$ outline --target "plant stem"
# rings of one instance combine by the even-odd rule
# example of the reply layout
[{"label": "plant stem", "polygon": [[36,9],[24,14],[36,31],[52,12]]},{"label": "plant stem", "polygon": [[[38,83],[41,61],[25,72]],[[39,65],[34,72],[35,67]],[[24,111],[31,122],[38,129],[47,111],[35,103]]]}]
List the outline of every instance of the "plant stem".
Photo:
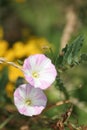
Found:
[{"label": "plant stem", "polygon": [[11,115],[11,116],[7,118],[4,122],[0,124],[0,130],[11,120],[14,116],[15,115]]}]

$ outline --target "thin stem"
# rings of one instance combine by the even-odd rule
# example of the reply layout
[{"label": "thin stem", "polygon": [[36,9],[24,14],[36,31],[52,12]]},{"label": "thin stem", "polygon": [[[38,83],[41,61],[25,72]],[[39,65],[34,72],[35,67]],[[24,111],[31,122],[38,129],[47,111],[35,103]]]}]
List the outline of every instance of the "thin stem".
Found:
[{"label": "thin stem", "polygon": [[62,106],[60,105],[71,103],[71,101],[70,100],[66,100],[64,101],[60,101],[55,104],[53,104],[49,106],[47,106],[47,107],[43,112],[49,111],[48,110],[58,106]]},{"label": "thin stem", "polygon": [[0,124],[0,129],[1,129],[11,120],[14,116],[15,115],[11,115],[11,116],[7,118],[4,122]]},{"label": "thin stem", "polygon": [[0,63],[5,63],[10,65],[21,70],[22,72],[23,70],[21,66],[19,66],[13,62],[9,62],[4,58],[0,57]]}]

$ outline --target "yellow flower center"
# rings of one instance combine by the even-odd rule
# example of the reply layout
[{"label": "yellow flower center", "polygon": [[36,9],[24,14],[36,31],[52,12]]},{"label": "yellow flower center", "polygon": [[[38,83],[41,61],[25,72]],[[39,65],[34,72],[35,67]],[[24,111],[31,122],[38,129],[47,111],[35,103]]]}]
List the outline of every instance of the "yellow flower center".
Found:
[{"label": "yellow flower center", "polygon": [[31,104],[31,100],[30,99],[26,99],[25,102],[26,105],[30,105]]},{"label": "yellow flower center", "polygon": [[36,72],[33,72],[32,75],[34,78],[38,78],[39,76],[40,75]]}]

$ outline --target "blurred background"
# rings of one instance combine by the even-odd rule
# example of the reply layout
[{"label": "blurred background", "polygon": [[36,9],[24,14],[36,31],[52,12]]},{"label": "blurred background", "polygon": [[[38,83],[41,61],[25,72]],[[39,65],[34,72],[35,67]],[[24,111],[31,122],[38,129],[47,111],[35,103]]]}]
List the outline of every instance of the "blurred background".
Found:
[{"label": "blurred background", "polygon": [[[79,34],[83,34],[85,40],[84,41],[84,45],[81,51],[86,54],[87,50],[87,0],[62,0],[64,1],[58,0],[0,0],[0,57],[4,57],[9,61],[14,61],[16,64],[18,59],[22,60],[32,54],[40,53],[44,53],[50,48],[52,48],[55,55],[55,56],[60,53],[62,48],[64,48],[67,43],[68,43]],[[62,77],[64,81],[65,85],[70,97],[75,103],[74,111],[71,120],[77,123],[76,125],[87,125],[87,64],[85,63],[83,64],[68,70],[67,72],[62,74]],[[8,117],[9,119],[9,114],[15,113],[15,108],[13,102],[13,94],[15,87],[16,87],[23,82],[23,74],[17,69],[11,66],[4,65],[0,64],[0,120],[0,124],[4,124],[3,123],[7,118]],[[30,128],[22,129],[22,124],[26,125],[26,119],[28,118],[24,118],[25,117],[19,117],[22,123],[16,120],[16,118],[9,122],[4,125],[4,127],[0,127],[3,130],[12,130],[10,129],[17,130],[35,130],[36,127],[38,130],[42,129],[42,126],[35,122],[35,126],[30,125],[32,126]],[[62,92],[58,91],[53,87],[52,87],[46,91],[46,93],[48,97],[48,103],[54,103],[59,101],[64,100],[64,96]],[[51,118],[55,116],[56,115],[60,116],[66,109],[68,107],[64,105],[65,106],[55,108],[53,111],[47,111],[49,112],[45,115]],[[46,130],[46,128],[43,127],[43,130]],[[52,130],[48,127],[47,130]],[[14,125],[14,122],[16,122],[16,125]]]}]

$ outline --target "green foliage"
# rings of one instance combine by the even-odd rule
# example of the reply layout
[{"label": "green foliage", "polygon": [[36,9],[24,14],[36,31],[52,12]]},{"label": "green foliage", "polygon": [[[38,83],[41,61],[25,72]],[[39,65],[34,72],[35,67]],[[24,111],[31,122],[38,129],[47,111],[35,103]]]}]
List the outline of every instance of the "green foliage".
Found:
[{"label": "green foliage", "polygon": [[80,61],[81,63],[86,62],[87,62],[87,54],[81,54],[80,59],[81,57]]},{"label": "green foliage", "polygon": [[[87,124],[87,107],[83,107],[84,108],[80,107],[79,108],[75,106],[75,108],[74,108],[76,112],[76,119],[80,125],[82,125]],[[81,103],[83,102],[79,102]],[[85,105],[87,106],[87,104]],[[82,105],[83,105],[84,104],[82,104]]]},{"label": "green foliage", "polygon": [[65,49],[62,50],[64,54],[63,60],[63,64],[67,64],[68,62],[69,65],[78,64],[79,60],[78,55],[80,50],[81,50],[83,43],[83,39],[84,41],[83,36],[78,36],[72,43],[67,45]]},{"label": "green foliage", "polygon": [[18,77],[15,83],[15,87],[19,87],[18,86],[25,83],[25,79],[22,77]]},{"label": "green foliage", "polygon": [[[38,0],[36,1],[34,0],[32,3],[32,0],[28,0],[30,1],[27,1],[22,4],[18,3],[14,1],[15,10],[16,10],[18,14],[22,21],[30,26],[32,26],[30,27],[39,34],[42,35],[40,34],[45,34],[49,33],[49,31],[54,25],[55,27],[55,23],[61,23],[59,22],[64,20],[59,20],[62,19],[63,17],[61,14],[61,18],[60,16],[60,8],[56,8],[57,2],[55,1],[50,0],[49,2],[49,0],[43,1]],[[58,19],[59,16],[60,18],[61,19]]]},{"label": "green foliage", "polygon": [[66,47],[62,49],[62,54],[60,54],[56,60],[56,64],[55,62],[56,66],[57,66],[62,69],[64,70],[65,69],[70,66],[71,67],[75,65],[79,64],[79,62],[80,58],[79,53],[82,47],[84,38],[82,37],[84,36],[78,36],[71,44],[67,44]]},{"label": "green foliage", "polygon": [[56,78],[56,88],[64,93],[66,99],[69,99],[69,95],[62,80],[59,76]]},{"label": "green foliage", "polygon": [[0,90],[1,88],[0,92],[4,90],[2,89],[5,89],[5,87],[8,81],[8,68],[6,67],[4,67],[0,74],[0,87],[1,85]]},{"label": "green foliage", "polygon": [[0,106],[4,106],[2,105],[5,104],[7,99],[6,96],[5,89],[6,85],[8,82],[8,68],[6,67],[4,67],[2,71],[0,73]]}]

